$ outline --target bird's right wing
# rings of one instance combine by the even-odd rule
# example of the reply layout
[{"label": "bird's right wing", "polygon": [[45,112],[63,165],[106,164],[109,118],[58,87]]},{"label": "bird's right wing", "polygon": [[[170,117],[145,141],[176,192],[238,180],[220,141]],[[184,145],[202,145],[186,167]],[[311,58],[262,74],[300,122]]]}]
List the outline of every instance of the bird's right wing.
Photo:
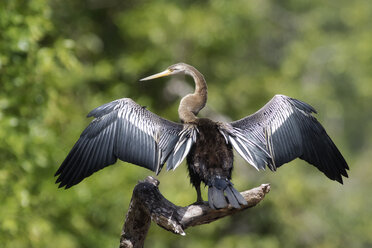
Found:
[{"label": "bird's right wing", "polygon": [[[331,179],[342,183],[342,179],[341,175],[347,177],[347,173],[348,165],[339,151],[322,126],[311,114],[317,112],[311,106],[301,101],[282,95],[277,95],[257,112],[240,120],[229,123],[225,123],[227,132],[227,138],[243,157],[250,163],[258,169],[264,169],[266,165],[272,170],[298,157],[312,164],[316,167]],[[266,157],[263,149],[267,151]]]},{"label": "bird's right wing", "polygon": [[78,140],[58,170],[55,175],[60,175],[55,183],[60,183],[59,187],[65,186],[68,188],[78,183],[93,173],[103,168],[116,162],[117,158],[146,168],[159,173],[165,162],[167,162],[169,168],[173,168],[177,167],[185,157],[189,151],[195,139],[195,129],[191,127],[184,128],[184,125],[166,120],[152,113],[128,98],[123,98],[103,105],[95,109],[88,114],[88,117],[94,116],[95,118],[83,132]]}]

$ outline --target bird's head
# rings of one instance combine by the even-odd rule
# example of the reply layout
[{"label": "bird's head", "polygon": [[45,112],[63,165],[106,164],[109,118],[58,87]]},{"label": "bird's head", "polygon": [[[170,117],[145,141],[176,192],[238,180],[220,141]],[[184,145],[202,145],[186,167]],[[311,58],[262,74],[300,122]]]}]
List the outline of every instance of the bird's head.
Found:
[{"label": "bird's head", "polygon": [[184,63],[178,63],[168,67],[167,69],[159,73],[140,79],[140,81],[152,80],[153,79],[163,77],[180,73],[188,73],[190,69],[191,66]]}]

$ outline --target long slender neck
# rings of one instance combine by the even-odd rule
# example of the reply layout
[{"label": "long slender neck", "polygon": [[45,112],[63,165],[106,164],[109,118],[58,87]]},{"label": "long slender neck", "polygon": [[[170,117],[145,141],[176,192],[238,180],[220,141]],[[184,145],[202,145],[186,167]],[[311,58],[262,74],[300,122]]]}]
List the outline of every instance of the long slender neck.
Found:
[{"label": "long slender neck", "polygon": [[192,66],[188,66],[185,73],[193,77],[195,84],[195,90],[193,94],[189,94],[182,98],[178,109],[179,117],[182,122],[186,123],[195,122],[197,118],[196,116],[201,109],[205,106],[207,99],[207,85],[203,75],[196,69]]}]

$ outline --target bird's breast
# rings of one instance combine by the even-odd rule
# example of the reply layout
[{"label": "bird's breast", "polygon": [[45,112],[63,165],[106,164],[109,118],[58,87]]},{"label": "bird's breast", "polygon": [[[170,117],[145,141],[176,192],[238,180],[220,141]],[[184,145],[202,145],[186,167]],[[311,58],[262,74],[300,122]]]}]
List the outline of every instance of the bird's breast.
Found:
[{"label": "bird's breast", "polygon": [[233,164],[233,153],[231,145],[226,143],[225,139],[219,131],[216,123],[208,119],[201,118],[197,120],[197,125],[199,132],[196,141],[191,150],[187,158],[189,169],[193,170],[203,178],[211,174],[220,174],[229,177]]}]

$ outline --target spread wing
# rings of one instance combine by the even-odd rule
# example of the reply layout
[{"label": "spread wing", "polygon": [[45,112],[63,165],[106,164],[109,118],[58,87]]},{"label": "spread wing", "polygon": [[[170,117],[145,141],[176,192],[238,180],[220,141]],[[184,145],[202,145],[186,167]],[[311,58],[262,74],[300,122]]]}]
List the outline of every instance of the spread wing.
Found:
[{"label": "spread wing", "polygon": [[270,156],[265,157],[261,155],[251,161],[246,160],[259,169],[265,168],[266,164],[273,172],[278,167],[298,157],[308,162],[316,167],[331,179],[342,183],[342,176],[348,177],[346,170],[349,168],[345,160],[322,126],[311,113],[316,113],[314,108],[304,102],[282,95],[277,95],[265,105],[265,106],[255,113],[240,120],[231,122],[229,139],[234,141],[237,144],[232,143],[235,149],[243,150],[244,156],[244,149],[254,154],[258,153],[253,150],[258,148],[247,146],[244,138],[250,142],[264,148]]},{"label": "spread wing", "polygon": [[183,125],[166,120],[156,115],[142,107],[129,98],[123,98],[103,105],[95,109],[88,114],[88,117],[94,116],[95,118],[83,132],[80,137],[58,170],[55,175],[59,176],[56,183],[60,183],[59,187],[65,186],[68,188],[78,183],[95,172],[103,168],[116,162],[118,158],[123,161],[129,162],[146,168],[159,173],[165,162],[168,162],[168,167],[175,168],[180,164],[187,154],[192,143],[195,138],[190,135],[193,129],[188,127],[184,129]]}]

